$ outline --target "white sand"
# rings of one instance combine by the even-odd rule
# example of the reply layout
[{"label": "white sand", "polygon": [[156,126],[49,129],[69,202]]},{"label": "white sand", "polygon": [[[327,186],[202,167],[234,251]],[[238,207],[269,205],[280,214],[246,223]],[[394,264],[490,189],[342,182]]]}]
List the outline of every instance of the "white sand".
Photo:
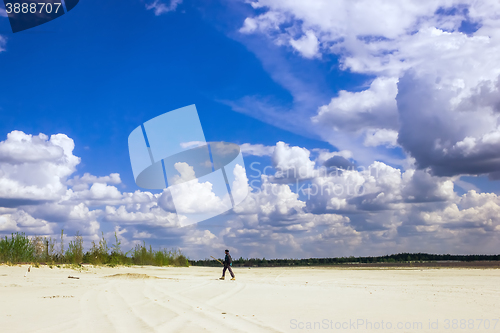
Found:
[{"label": "white sand", "polygon": [[[25,278],[26,266],[0,266],[0,332],[219,332],[500,332],[500,269],[353,269],[317,268],[235,268],[237,281],[217,281],[222,269],[200,267],[180,268],[137,267],[129,268],[91,268],[86,273],[68,269],[32,268]],[[144,279],[106,276],[126,273],[145,274],[162,279]],[[81,279],[68,279],[69,274]],[[429,329],[429,321],[434,324]]]}]

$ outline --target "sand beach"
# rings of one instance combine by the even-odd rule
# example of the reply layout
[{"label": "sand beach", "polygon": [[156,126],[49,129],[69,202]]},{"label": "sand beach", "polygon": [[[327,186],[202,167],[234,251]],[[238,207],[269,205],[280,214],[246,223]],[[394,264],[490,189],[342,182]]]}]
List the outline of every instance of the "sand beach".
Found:
[{"label": "sand beach", "polygon": [[0,326],[3,332],[380,332],[489,332],[500,331],[500,269],[436,268],[331,268],[327,267],[301,268],[234,268],[237,281],[219,280],[221,269],[205,267],[124,267],[116,268],[88,266],[82,271],[66,268],[47,267],[33,268],[26,274],[28,266],[4,266],[0,267]]}]

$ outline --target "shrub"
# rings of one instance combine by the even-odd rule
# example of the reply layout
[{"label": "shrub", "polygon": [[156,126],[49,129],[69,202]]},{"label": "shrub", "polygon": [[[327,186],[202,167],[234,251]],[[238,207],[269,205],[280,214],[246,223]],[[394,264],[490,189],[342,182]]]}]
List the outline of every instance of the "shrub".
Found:
[{"label": "shrub", "polygon": [[[103,233],[98,242],[92,241],[92,247],[84,254],[83,237],[77,232],[72,241],[69,242],[68,247],[64,252],[64,230],[61,230],[60,247],[56,252],[56,239],[39,236],[28,237],[23,233],[12,234],[11,237],[0,238],[0,262],[4,262],[8,264],[14,264],[24,262],[33,262],[36,268],[39,262],[44,262],[51,266],[55,264],[68,263],[72,265],[77,265],[81,263],[90,263],[96,265],[107,264],[113,266],[126,264],[149,265],[165,266],[169,265],[178,266],[189,266],[189,262],[186,256],[184,256],[180,250],[171,250],[161,249],[154,251],[151,245],[147,248],[145,242],[138,244],[127,253],[123,253],[121,249],[121,244],[115,232],[115,242],[112,246],[111,252]],[[129,252],[132,252],[132,256],[128,257]]]},{"label": "shrub", "polygon": [[81,235],[77,232],[73,241],[70,241],[68,249],[65,254],[66,261],[72,264],[79,264],[82,262],[83,258],[83,239]]},{"label": "shrub", "polygon": [[15,233],[17,234],[12,234],[10,240],[6,235],[5,238],[0,240],[0,261],[9,261],[14,263],[25,262],[32,262],[35,258],[35,248],[32,242],[26,237],[24,233]]}]

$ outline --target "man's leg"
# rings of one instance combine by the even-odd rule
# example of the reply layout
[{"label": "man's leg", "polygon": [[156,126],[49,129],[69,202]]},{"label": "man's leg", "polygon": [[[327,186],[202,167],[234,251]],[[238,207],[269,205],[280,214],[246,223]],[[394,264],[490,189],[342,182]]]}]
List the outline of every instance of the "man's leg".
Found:
[{"label": "man's leg", "polygon": [[227,267],[229,271],[232,278],[236,277],[235,276],[230,266]]},{"label": "man's leg", "polygon": [[228,267],[224,266],[222,276],[223,278],[225,275],[225,273],[227,268]]}]

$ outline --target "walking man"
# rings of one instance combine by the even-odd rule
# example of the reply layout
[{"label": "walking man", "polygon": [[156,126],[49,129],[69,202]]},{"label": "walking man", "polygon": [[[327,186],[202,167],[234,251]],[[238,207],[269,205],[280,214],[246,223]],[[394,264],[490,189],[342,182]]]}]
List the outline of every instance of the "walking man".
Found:
[{"label": "walking man", "polygon": [[232,259],[230,253],[229,255],[229,250],[226,249],[225,252],[225,258],[223,264],[224,266],[222,276],[220,279],[220,280],[224,280],[225,278],[225,274],[226,270],[229,270],[229,272],[232,278],[231,280],[235,280],[235,276],[231,268],[232,264]]}]

